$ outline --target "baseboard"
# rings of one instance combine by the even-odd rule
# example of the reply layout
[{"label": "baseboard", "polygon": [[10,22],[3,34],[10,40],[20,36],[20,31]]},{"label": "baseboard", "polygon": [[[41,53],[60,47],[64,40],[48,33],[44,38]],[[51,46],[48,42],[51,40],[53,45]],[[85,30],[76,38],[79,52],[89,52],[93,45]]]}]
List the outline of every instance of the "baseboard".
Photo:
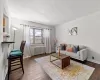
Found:
[{"label": "baseboard", "polygon": [[92,62],[99,64],[100,64],[100,62],[95,60],[89,59],[86,60]]},{"label": "baseboard", "polygon": [[5,78],[5,80],[8,80],[8,71]]},{"label": "baseboard", "polygon": [[32,56],[27,56],[25,57],[22,58],[25,59],[30,57]]}]

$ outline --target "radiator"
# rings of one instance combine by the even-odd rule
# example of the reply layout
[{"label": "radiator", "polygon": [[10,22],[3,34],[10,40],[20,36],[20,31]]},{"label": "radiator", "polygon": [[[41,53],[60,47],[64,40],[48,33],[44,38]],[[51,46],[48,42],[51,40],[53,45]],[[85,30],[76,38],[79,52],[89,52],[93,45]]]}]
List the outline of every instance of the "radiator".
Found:
[{"label": "radiator", "polygon": [[36,55],[45,53],[45,47],[43,46],[41,47],[35,47],[34,50],[34,55]]}]

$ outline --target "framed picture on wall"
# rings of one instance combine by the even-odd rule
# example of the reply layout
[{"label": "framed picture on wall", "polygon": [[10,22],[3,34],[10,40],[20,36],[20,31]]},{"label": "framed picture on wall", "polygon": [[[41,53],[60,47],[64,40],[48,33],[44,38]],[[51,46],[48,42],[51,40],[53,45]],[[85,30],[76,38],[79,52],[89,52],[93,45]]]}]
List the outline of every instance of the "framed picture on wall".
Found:
[{"label": "framed picture on wall", "polygon": [[68,29],[68,35],[78,35],[78,28],[76,27],[72,27],[74,28]]}]

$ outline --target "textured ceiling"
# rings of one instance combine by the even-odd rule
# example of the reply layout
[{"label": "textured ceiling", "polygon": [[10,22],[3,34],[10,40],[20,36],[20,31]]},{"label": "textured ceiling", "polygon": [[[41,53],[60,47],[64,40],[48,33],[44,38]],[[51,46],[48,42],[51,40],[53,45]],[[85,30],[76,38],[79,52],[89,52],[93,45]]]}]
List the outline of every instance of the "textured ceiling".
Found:
[{"label": "textured ceiling", "polygon": [[89,14],[93,13],[100,10],[100,0],[8,0],[9,4],[9,8],[11,16],[14,17],[21,19],[27,20],[40,23],[50,25],[58,25],[68,21],[70,21],[80,17],[85,16]]}]

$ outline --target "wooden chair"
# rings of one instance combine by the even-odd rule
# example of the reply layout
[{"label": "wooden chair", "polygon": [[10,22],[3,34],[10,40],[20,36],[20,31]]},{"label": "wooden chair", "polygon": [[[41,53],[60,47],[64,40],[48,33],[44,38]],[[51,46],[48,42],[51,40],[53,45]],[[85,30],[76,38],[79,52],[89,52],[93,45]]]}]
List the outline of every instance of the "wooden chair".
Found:
[{"label": "wooden chair", "polygon": [[[9,80],[9,76],[11,72],[12,71],[22,68],[23,74],[24,74],[23,61],[23,54],[26,41],[22,41],[20,46],[20,50],[12,50],[9,56],[8,57],[8,80]],[[21,65],[21,66],[12,70],[11,69],[12,66],[17,66],[17,65]],[[20,64],[19,63],[20,61]]]}]

